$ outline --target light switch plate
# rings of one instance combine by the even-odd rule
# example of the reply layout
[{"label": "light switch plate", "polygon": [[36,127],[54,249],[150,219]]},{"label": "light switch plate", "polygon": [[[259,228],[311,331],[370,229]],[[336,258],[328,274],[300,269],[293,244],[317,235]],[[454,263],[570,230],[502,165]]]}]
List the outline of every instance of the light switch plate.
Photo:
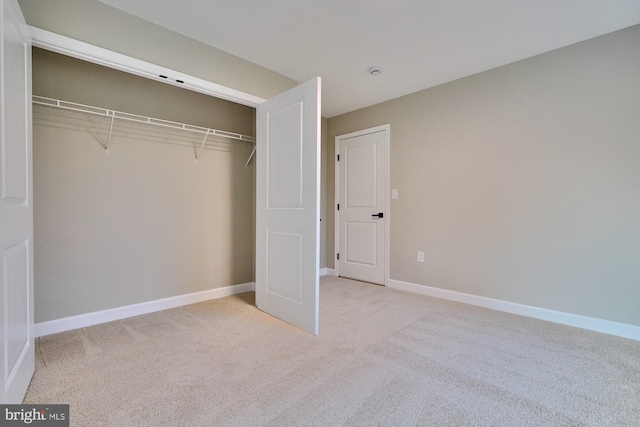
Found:
[{"label": "light switch plate", "polygon": [[396,189],[392,189],[392,191],[391,198],[395,200],[396,199],[398,199],[398,190]]}]

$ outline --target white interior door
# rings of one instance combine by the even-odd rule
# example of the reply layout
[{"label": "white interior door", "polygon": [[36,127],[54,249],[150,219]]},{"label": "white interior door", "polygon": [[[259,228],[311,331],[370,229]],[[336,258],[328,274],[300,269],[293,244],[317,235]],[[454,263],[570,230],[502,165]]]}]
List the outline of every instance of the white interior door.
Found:
[{"label": "white interior door", "polygon": [[338,252],[337,268],[339,276],[385,285],[386,270],[388,209],[387,209],[387,169],[388,125],[337,137],[336,142],[336,150],[339,155],[337,167],[338,199]]},{"label": "white interior door", "polygon": [[319,275],[320,141],[320,78],[316,78],[260,104],[257,109],[257,146],[256,175],[257,179],[256,234],[256,304],[258,308],[312,334],[318,334],[319,312]]},{"label": "white interior door", "polygon": [[2,403],[21,403],[34,371],[33,304],[33,237],[31,119],[31,45],[29,33],[16,0],[0,0],[2,4],[2,31],[0,43],[1,56],[0,79],[1,90],[0,109],[0,193],[0,248],[2,255],[0,262],[0,333],[2,345],[0,355],[3,388]]}]

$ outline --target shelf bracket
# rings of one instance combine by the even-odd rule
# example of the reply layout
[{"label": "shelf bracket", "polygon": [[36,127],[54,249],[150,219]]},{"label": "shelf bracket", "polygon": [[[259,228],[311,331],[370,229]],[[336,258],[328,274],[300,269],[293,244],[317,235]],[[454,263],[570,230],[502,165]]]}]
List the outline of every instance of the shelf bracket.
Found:
[{"label": "shelf bracket", "polygon": [[108,134],[106,147],[105,150],[105,154],[108,155],[109,153],[109,149],[112,131],[115,115],[116,114],[112,114],[111,116],[111,120]]},{"label": "shelf bracket", "polygon": [[256,151],[257,145],[258,144],[256,144],[253,149],[246,163],[245,164],[245,169],[247,169],[249,164],[253,157]]},{"label": "shelf bracket", "polygon": [[205,144],[209,134],[210,133],[208,129],[201,144],[201,145],[198,152],[197,152],[195,160],[195,163],[198,164],[198,160]]}]

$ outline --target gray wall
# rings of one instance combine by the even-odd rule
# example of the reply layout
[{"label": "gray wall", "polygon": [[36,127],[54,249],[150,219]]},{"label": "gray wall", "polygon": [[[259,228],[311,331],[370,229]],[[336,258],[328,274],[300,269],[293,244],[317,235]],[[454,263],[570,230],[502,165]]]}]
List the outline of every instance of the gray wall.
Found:
[{"label": "gray wall", "polygon": [[[162,66],[264,98],[270,98],[296,85],[295,81],[272,71],[176,33],[149,22],[133,16],[94,0],[57,0],[53,1],[31,0],[18,0],[28,24],[139,59]],[[242,37],[242,29],[238,28],[238,37]]]},{"label": "gray wall", "polygon": [[[328,138],[385,123],[391,124],[391,188],[399,190],[399,199],[391,202],[390,278],[408,282],[632,324],[640,324],[640,125],[640,25],[328,120]],[[333,267],[333,234],[327,233],[327,262]],[[328,163],[328,188],[334,187],[334,161]],[[426,263],[416,263],[417,250],[425,251]],[[334,206],[334,192],[328,191],[328,206]],[[334,144],[329,144],[328,160],[334,157]],[[334,215],[330,216],[327,228],[333,230]]]},{"label": "gray wall", "polygon": [[[41,322],[94,311],[253,281],[254,217],[254,167],[243,168],[253,146],[249,143],[220,141],[203,151],[198,164],[194,163],[195,151],[202,137],[121,122],[115,123],[109,156],[103,151],[109,122],[105,119],[34,108],[34,217],[35,249],[35,321]],[[219,129],[254,135],[254,109],[37,49],[33,49],[34,94]]]}]

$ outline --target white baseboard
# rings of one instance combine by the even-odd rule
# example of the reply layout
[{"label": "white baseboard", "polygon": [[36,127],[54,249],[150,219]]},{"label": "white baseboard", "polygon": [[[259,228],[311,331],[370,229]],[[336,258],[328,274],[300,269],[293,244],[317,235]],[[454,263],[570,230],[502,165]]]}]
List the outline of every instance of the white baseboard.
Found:
[{"label": "white baseboard", "polygon": [[393,279],[389,279],[387,287],[447,300],[459,302],[505,312],[525,316],[604,333],[640,341],[640,326],[633,325],[558,311],[485,297],[405,282]]},{"label": "white baseboard", "polygon": [[333,276],[335,275],[335,271],[334,269],[326,268],[322,268],[319,270],[319,274],[320,276],[324,276],[328,275]]},{"label": "white baseboard", "polygon": [[130,305],[53,320],[35,324],[35,337],[39,337],[121,319],[173,308],[228,296],[246,292],[255,291],[255,283],[251,282],[240,284],[172,297]]}]

